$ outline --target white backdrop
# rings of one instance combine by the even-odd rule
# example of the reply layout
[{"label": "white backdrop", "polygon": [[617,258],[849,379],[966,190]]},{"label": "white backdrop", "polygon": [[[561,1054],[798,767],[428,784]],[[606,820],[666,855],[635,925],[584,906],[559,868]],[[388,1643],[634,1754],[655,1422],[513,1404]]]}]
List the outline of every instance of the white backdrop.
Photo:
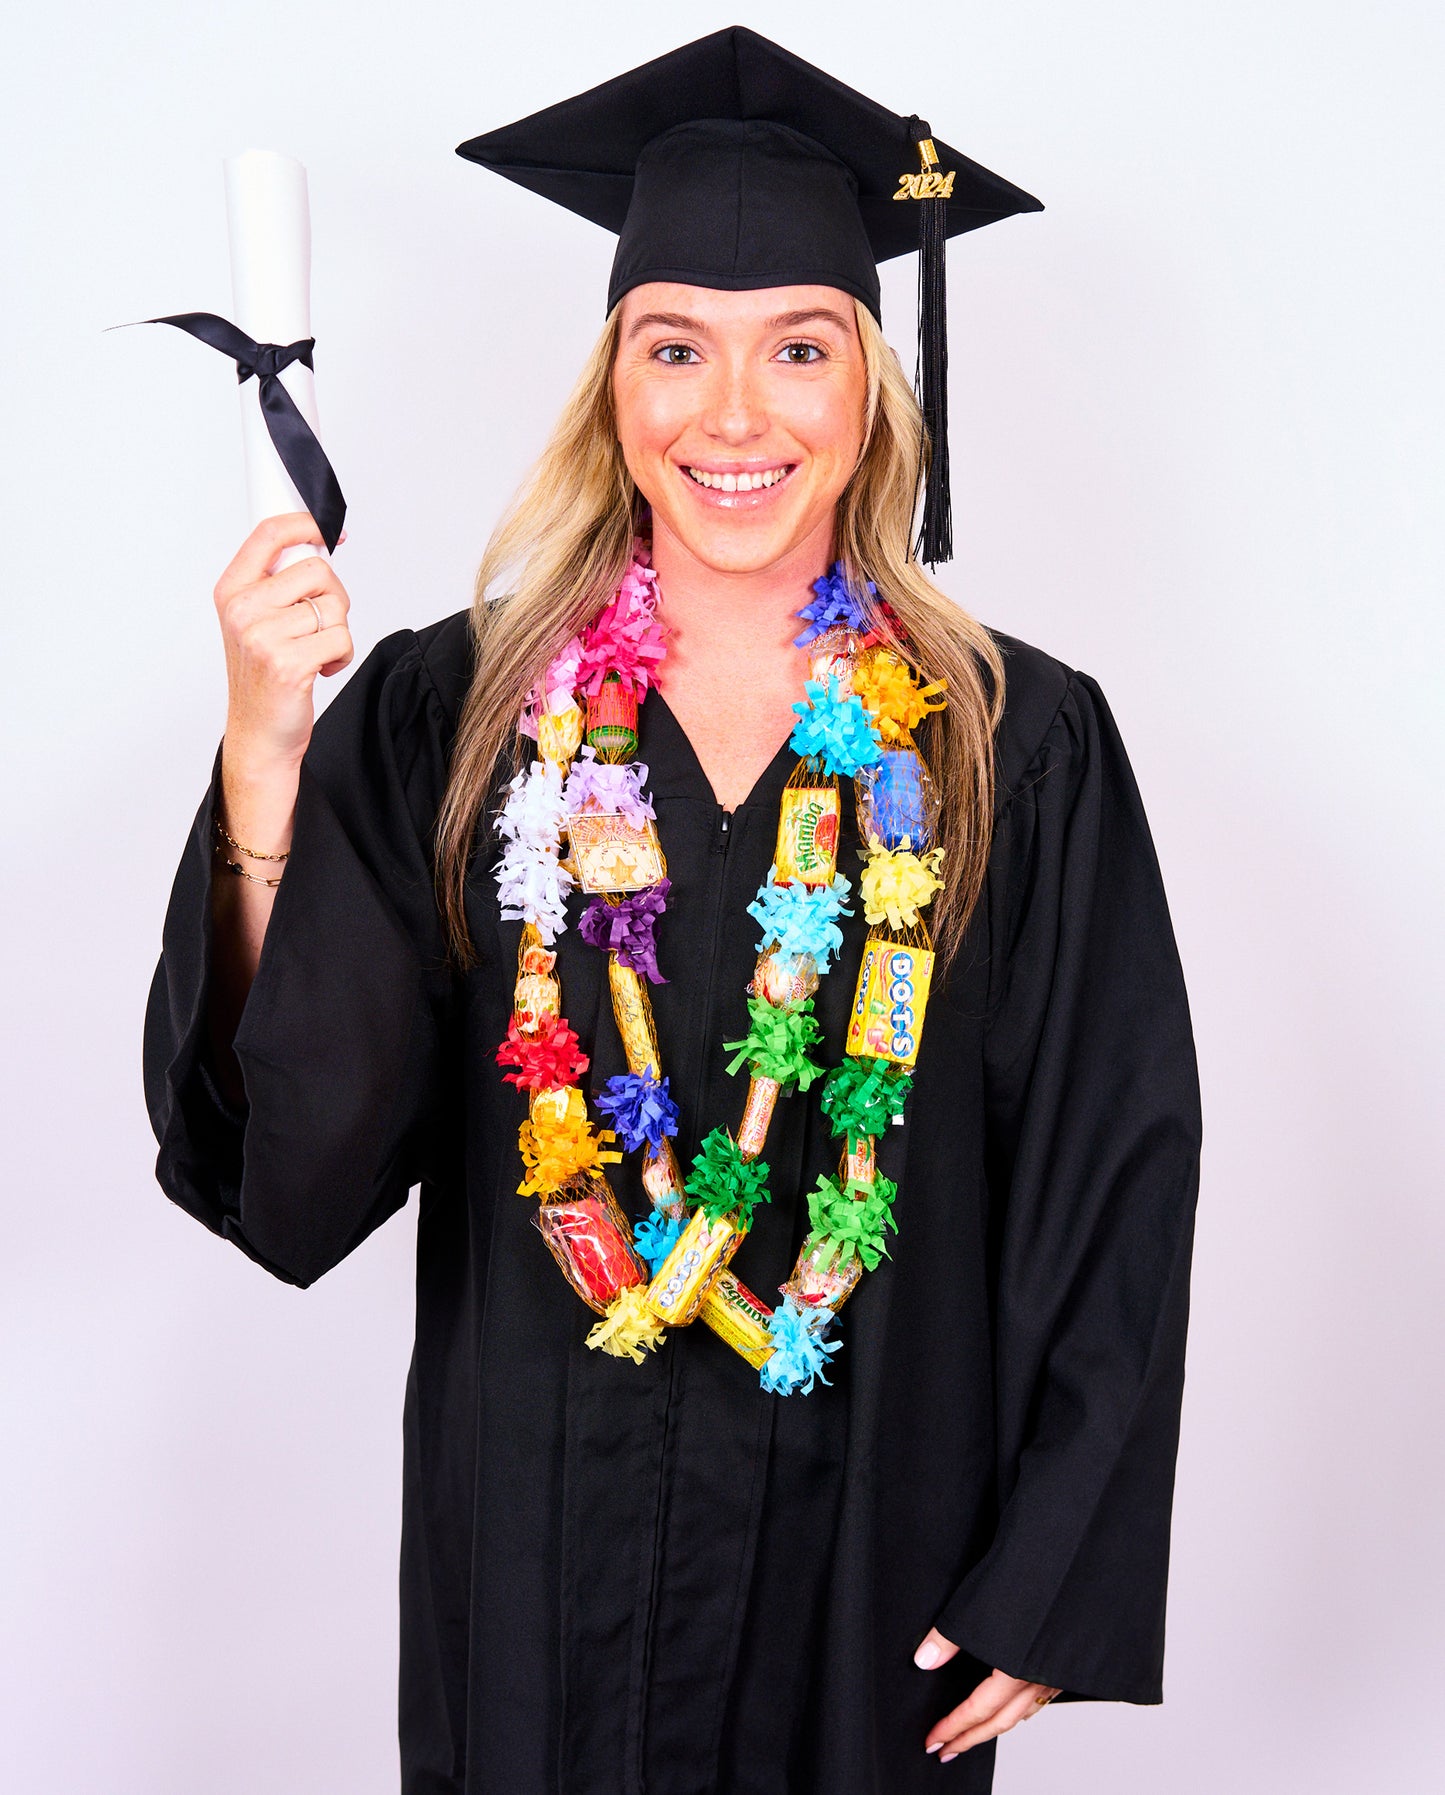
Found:
[{"label": "white backdrop", "polygon": [[[1094,674],[1117,712],[1154,826],[1192,997],[1204,1084],[1206,1139],[1163,1708],[1057,1707],[1001,1743],[1001,1793],[1421,1795],[1440,1786],[1442,1448],[1438,1432],[1441,662],[1441,13],[1432,0],[993,0],[889,13],[848,0],[733,10],[313,0],[235,8],[59,0],[9,28],[4,83],[3,490],[7,1171],[0,1262],[0,1747],[10,1787],[90,1795],[377,1795],[395,1789],[395,1628],[401,1398],[412,1329],[412,1206],[308,1293],[284,1287],[169,1204],[156,1186],[139,1076],[141,1016],[169,883],[222,726],[224,687],[210,588],[245,530],[231,366],[173,330],[101,331],[158,312],[230,308],[220,159],[250,145],[296,154],[312,176],[318,383],[325,437],[352,507],[341,566],[360,644],[463,606],[487,528],[531,458],[600,325],[612,238],[459,160],[453,145],[726,23],[746,22],[907,113],[1044,200],[1047,210],[956,241],[950,261],[957,556],[946,584],[981,617]],[[885,270],[885,322],[911,367],[912,261]]]}]

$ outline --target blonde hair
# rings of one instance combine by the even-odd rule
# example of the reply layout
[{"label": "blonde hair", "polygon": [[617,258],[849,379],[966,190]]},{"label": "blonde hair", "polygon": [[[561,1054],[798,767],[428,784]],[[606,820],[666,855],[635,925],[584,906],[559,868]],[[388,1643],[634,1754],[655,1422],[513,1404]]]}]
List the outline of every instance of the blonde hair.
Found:
[{"label": "blonde hair", "polygon": [[[645,502],[625,466],[617,432],[611,379],[619,333],[619,307],[614,308],[539,460],[491,537],[478,570],[471,619],[476,668],[462,709],[436,835],[436,885],[452,953],[460,967],[476,963],[464,906],[467,875],[483,811],[497,775],[515,769],[519,710],[550,659],[592,620],[616,590],[627,567]],[[837,507],[834,551],[852,582],[870,579],[897,619],[900,646],[926,681],[947,681],[948,707],[924,722],[917,736],[945,800],[938,830],[946,882],[930,913],[941,967],[955,954],[982,886],[990,848],[994,797],[994,736],[1003,707],[1004,672],[1001,654],[986,629],[939,590],[912,555],[913,525],[925,460],[925,425],[915,395],[871,311],[854,301],[867,379],[863,452]]]}]

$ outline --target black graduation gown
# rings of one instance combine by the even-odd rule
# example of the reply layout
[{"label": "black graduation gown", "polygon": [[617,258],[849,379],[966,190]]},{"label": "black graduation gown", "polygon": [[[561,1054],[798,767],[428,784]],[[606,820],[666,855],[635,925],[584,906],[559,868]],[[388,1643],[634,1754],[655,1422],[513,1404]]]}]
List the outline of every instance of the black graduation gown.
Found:
[{"label": "black graduation gown", "polygon": [[[493,1061],[509,1015],[520,924],[500,922],[487,852],[477,864],[469,908],[481,965],[460,981],[446,973],[426,848],[470,661],[464,614],[381,641],[320,718],[302,769],[293,848],[236,1041],[247,1103],[233,1110],[218,1096],[204,1050],[213,780],[177,872],[147,1018],[144,1066],[162,1187],[177,1203],[282,1279],[305,1288],[356,1247],[419,1187],[416,1340],[404,1407],[400,1732],[404,1795],[901,1795],[992,1786],[993,1741],[940,1767],[922,1748],[927,1729],[993,1667],[1062,1688],[1066,1699],[1160,1702],[1166,1578],[1200,1135],[1196,1068],[1185,990],[1148,826],[1114,721],[1095,680],[1008,636],[998,821],[986,890],[949,980],[933,991],[912,1102],[878,1154],[900,1189],[890,1255],[844,1305],[827,1385],[782,1399],[760,1391],[757,1373],[700,1322],[637,1365],[584,1347],[594,1316],[565,1283],[532,1222],[515,1138],[526,1104]],[[739,1119],[746,1075],[728,1076],[723,1042],[742,1037],[758,930],[745,909],[770,866],[786,749],[729,820],[664,700],[652,694],[642,708],[641,743],[673,885],[653,1000],[686,1163],[704,1132]],[[773,1191],[734,1267],[770,1303],[808,1227],[804,1192],[838,1160],[815,1090],[780,1102],[766,1149]],[[589,1090],[624,1068],[601,956],[570,931],[559,940],[565,1011],[591,1057]],[[829,1064],[837,1062],[865,930],[860,909],[818,998]],[[945,1668],[921,1672],[911,1655],[930,1625],[964,1648]],[[628,1214],[646,1213],[633,1161],[614,1180]]]}]

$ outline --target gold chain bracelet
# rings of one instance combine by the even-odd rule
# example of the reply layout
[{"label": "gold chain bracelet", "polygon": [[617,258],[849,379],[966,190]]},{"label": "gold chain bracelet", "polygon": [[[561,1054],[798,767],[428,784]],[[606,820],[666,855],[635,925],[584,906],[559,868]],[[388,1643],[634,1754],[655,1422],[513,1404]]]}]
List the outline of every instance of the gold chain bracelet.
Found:
[{"label": "gold chain bracelet", "polygon": [[249,881],[270,888],[276,888],[282,881],[281,875],[273,878],[251,873],[238,862],[227,858],[222,848],[217,844],[216,852],[221,855],[223,863],[230,872]]},{"label": "gold chain bracelet", "polygon": [[242,844],[229,834],[218,815],[214,818],[215,826],[220,836],[235,850],[254,860],[270,862],[283,862],[289,858],[289,850],[274,854],[261,853]]}]

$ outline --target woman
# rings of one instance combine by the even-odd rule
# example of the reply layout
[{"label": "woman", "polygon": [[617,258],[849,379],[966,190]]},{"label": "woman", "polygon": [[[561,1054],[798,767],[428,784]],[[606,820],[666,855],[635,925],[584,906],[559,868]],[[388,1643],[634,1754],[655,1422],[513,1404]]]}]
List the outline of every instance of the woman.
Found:
[{"label": "woman", "polygon": [[[283,546],[320,539],[306,514],[269,520],[248,537],[215,591],[231,682],[225,737],[174,891],[147,1025],[147,1082],[166,1192],[281,1278],[308,1286],[420,1189],[416,1347],[405,1402],[401,1731],[404,1790],[580,1795],[904,1795],[953,1759],[956,1788],[991,1788],[996,1738],[1052,1698],[1157,1702],[1200,1125],[1187,1003],[1147,825],[1114,721],[1094,680],[974,620],[939,594],[910,551],[925,433],[919,407],[880,331],[866,152],[896,163],[908,126],[761,39],[733,29],[462,150],[582,211],[601,202],[557,166],[606,119],[638,115],[606,327],[535,474],[486,551],[473,609],[380,642],[313,728],[313,678],[351,661],[346,590],[321,559],[268,573]],[[687,1228],[737,1254],[696,1275],[697,1319],[664,1325]],[[887,835],[883,764],[915,772],[911,837]],[[878,942],[909,970],[907,997],[865,1002]],[[856,788],[832,840],[828,793]],[[634,1233],[618,1237],[603,1176]]]}]

